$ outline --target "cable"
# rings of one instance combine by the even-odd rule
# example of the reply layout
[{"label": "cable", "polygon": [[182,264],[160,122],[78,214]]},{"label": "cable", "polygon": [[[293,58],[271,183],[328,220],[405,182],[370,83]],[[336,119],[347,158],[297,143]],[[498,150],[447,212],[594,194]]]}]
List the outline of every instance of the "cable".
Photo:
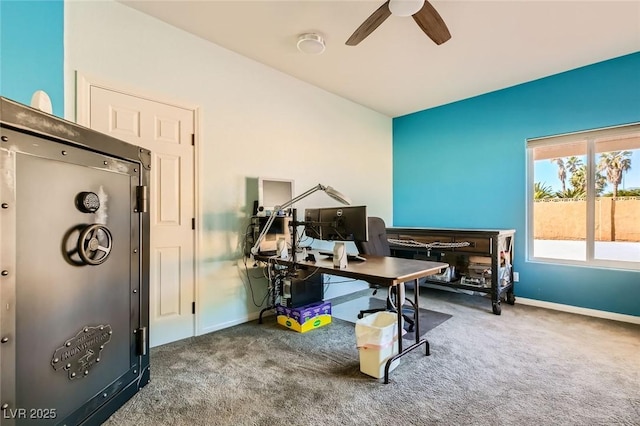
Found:
[{"label": "cable", "polygon": [[[242,246],[241,248],[243,256],[243,263],[246,277],[246,281],[242,278],[242,274],[240,274],[241,279],[243,283],[248,289],[250,293],[252,302],[254,306],[259,307],[263,306],[265,302],[268,298],[271,293],[271,288],[268,286],[267,291],[260,304],[257,303],[255,299],[255,293],[253,287],[252,278],[256,279],[261,277],[252,276],[248,265],[247,261],[249,257],[245,255],[246,251],[248,237],[251,235],[251,228],[254,226],[251,223],[247,225],[242,242]],[[264,268],[262,268],[262,276],[264,276]],[[257,262],[253,265],[257,267]]]},{"label": "cable", "polygon": [[[242,278],[242,274],[240,274],[241,280],[246,287],[248,287],[251,297],[252,303],[257,307],[261,307],[264,303],[264,301],[269,294],[269,290],[267,290],[267,293],[263,300],[261,304],[257,304],[255,300],[255,296],[251,279],[251,274],[249,273],[249,269],[246,261],[248,257],[244,257],[243,263],[245,268],[245,274],[247,278],[246,282]],[[252,277],[257,278],[259,277]]]}]

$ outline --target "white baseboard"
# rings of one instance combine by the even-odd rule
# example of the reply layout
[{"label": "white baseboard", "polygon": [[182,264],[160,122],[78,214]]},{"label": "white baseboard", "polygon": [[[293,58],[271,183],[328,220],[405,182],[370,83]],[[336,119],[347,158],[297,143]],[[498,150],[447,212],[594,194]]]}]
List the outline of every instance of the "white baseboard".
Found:
[{"label": "white baseboard", "polygon": [[519,304],[534,306],[560,311],[594,317],[630,323],[636,324],[640,324],[640,316],[636,316],[616,313],[611,312],[573,306],[526,298],[516,297],[516,305]]},{"label": "white baseboard", "polygon": [[[255,320],[259,318],[259,312],[255,312],[250,314],[245,317],[207,327],[201,329],[197,335],[202,335],[217,331],[231,327],[237,325],[246,323]],[[268,311],[263,314],[263,318],[274,314],[273,312]]]}]

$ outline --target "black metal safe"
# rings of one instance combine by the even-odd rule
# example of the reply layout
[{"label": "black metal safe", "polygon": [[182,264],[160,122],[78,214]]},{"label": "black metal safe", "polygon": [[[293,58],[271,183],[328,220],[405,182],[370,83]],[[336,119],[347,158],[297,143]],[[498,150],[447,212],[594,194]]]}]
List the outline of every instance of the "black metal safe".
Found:
[{"label": "black metal safe", "polygon": [[146,150],[0,97],[0,425],[59,425],[100,424],[150,381],[147,332],[149,328],[149,220],[147,196],[149,189],[150,151]]}]

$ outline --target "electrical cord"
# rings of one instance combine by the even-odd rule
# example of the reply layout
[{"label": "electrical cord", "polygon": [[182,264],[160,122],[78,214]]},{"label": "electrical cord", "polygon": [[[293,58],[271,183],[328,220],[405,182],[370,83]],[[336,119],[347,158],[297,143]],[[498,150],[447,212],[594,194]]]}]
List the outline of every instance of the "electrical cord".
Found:
[{"label": "electrical cord", "polygon": [[264,303],[269,294],[269,290],[267,290],[267,293],[260,304],[256,304],[255,295],[252,282],[252,278],[256,279],[261,277],[251,276],[249,268],[247,264],[247,257],[244,257],[243,262],[245,270],[245,274],[247,279],[245,281],[242,276],[244,274],[240,274],[241,279],[243,283],[248,289],[250,293],[252,302],[256,307],[261,307]]},{"label": "electrical cord", "polygon": [[[265,295],[259,305],[256,301],[256,296],[253,287],[252,279],[258,279],[263,276],[268,279],[265,275],[264,267],[261,276],[252,276],[247,261],[249,257],[243,254],[247,253],[246,249],[249,235],[251,234],[251,229],[254,225],[250,224],[246,228],[244,236],[242,240],[242,247],[244,271],[244,275],[246,275],[246,281],[243,279],[242,274],[240,274],[242,282],[248,289],[250,293],[252,302],[254,306],[258,307],[262,307],[271,294],[272,288],[269,286]],[[253,266],[255,267],[259,265],[256,261]]]}]

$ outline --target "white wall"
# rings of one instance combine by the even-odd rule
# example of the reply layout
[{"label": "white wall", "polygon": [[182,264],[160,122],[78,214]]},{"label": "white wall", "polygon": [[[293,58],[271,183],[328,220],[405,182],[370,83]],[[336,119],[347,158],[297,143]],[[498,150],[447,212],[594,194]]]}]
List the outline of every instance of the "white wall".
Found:
[{"label": "white wall", "polygon": [[[387,117],[293,78],[112,1],[89,2],[67,1],[65,5],[65,109],[68,120],[75,120],[75,72],[79,71],[120,85],[200,107],[199,126],[199,246],[197,296],[197,335],[256,318],[260,308],[254,306],[241,276],[239,243],[247,223],[252,200],[247,200],[247,180],[261,176],[295,179],[297,194],[319,183],[333,186],[351,197],[354,204],[366,204],[370,215],[378,215],[392,224],[392,120]],[[316,193],[297,204],[297,208],[337,205],[323,193]],[[255,298],[260,301],[267,287],[262,279],[254,282]]]}]

